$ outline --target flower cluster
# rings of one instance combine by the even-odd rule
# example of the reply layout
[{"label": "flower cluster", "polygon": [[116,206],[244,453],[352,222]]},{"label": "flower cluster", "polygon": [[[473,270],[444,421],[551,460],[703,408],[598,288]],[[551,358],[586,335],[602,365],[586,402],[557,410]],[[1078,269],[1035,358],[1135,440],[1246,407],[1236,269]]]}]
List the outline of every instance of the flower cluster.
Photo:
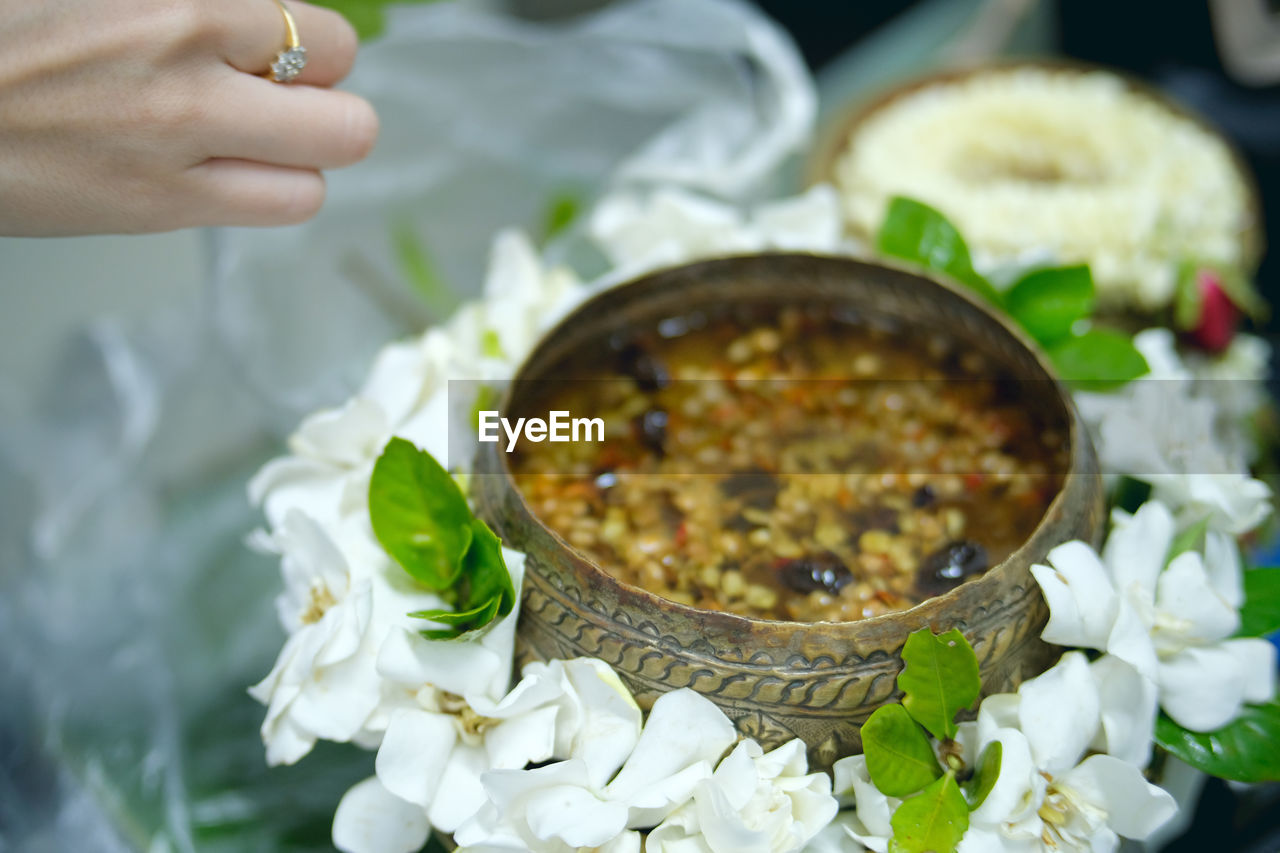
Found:
[{"label": "flower cluster", "polygon": [[1137,334],[1133,341],[1150,366],[1150,374],[1111,393],[1076,393],[1075,400],[1093,435],[1103,469],[1110,474],[1122,474],[1151,484],[1153,497],[1167,505],[1184,524],[1206,518],[1213,529],[1239,536],[1254,528],[1271,513],[1269,486],[1249,476],[1248,465],[1256,451],[1244,425],[1260,406],[1269,348],[1258,338],[1238,335],[1226,352],[1212,360],[1201,357],[1185,360],[1178,355],[1171,330],[1155,327]]},{"label": "flower cluster", "polygon": [[[987,745],[998,742],[1002,750],[999,774],[984,800],[970,813],[969,826],[957,848],[960,853],[994,853],[1043,849],[1053,851],[1114,851],[1120,836],[1143,839],[1172,816],[1177,809],[1171,795],[1145,780],[1137,767],[1109,754],[1094,754],[1081,760],[1102,729],[1104,696],[1095,673],[1080,652],[1070,652],[1051,670],[1022,684],[1016,694],[998,694],[983,701],[976,722],[960,724],[956,740],[961,760],[972,768]],[[828,836],[834,844],[837,830],[877,853],[886,853],[893,833],[891,817],[902,801],[882,794],[871,781],[864,755],[844,758],[835,765],[835,789],[855,810],[844,813]]]},{"label": "flower cluster", "polygon": [[1107,653],[1094,664],[1106,686],[1105,697],[1111,706],[1104,732],[1109,749],[1142,765],[1146,762],[1157,703],[1174,721],[1193,731],[1214,731],[1234,719],[1245,702],[1267,702],[1275,693],[1275,647],[1262,638],[1231,638],[1240,625],[1239,608],[1243,602],[1241,565],[1235,541],[1224,532],[1206,529],[1204,553],[1192,550],[1171,554],[1175,531],[1173,515],[1165,505],[1152,500],[1132,515],[1116,509],[1112,519],[1113,529],[1101,558],[1082,542],[1069,542],[1050,551],[1048,565],[1031,568],[1051,608],[1051,618],[1043,633],[1044,640],[1060,645],[1094,649]]}]

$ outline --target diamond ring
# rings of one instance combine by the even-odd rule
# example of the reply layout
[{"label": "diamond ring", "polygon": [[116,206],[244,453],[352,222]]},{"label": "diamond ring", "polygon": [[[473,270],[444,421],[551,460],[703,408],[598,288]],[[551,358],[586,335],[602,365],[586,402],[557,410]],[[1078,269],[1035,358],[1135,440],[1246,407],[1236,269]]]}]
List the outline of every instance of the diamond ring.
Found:
[{"label": "diamond ring", "polygon": [[270,66],[269,78],[275,82],[289,83],[299,75],[307,63],[307,51],[300,43],[296,24],[292,15],[281,0],[276,0],[285,20],[286,28],[286,44],[284,49],[279,52]]}]

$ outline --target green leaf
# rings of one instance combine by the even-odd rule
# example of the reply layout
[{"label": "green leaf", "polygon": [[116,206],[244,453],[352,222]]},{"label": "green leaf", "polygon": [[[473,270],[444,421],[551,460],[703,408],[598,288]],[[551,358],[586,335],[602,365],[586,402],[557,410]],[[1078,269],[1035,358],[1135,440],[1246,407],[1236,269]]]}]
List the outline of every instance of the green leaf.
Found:
[{"label": "green leaf", "polygon": [[1112,491],[1111,500],[1111,505],[1130,513],[1134,512],[1149,500],[1152,490],[1151,484],[1128,476],[1122,475]]},{"label": "green leaf", "polygon": [[480,412],[494,410],[500,398],[499,392],[490,385],[482,385],[477,389],[476,400],[471,412],[470,421],[472,428],[478,430],[479,424]]},{"label": "green leaf", "polygon": [[1108,329],[1094,329],[1084,334],[1067,338],[1049,349],[1048,354],[1064,379],[1085,390],[1104,390],[1117,387],[1148,372],[1149,368],[1142,354],[1137,350],[1129,336]]},{"label": "green leaf", "polygon": [[449,590],[458,578],[474,535],[470,508],[452,477],[433,457],[402,438],[392,438],[375,464],[369,485],[369,507],[373,531],[383,547],[409,575],[433,591]]},{"label": "green leaf", "polygon": [[1180,331],[1190,331],[1198,325],[1202,313],[1203,297],[1198,278],[1199,265],[1184,263],[1180,271],[1174,295],[1174,327]]},{"label": "green leaf", "polygon": [[1164,563],[1166,567],[1177,557],[1184,553],[1191,551],[1199,551],[1203,549],[1205,535],[1208,528],[1208,518],[1192,525],[1175,536],[1171,543]]},{"label": "green leaf", "polygon": [[962,786],[970,809],[974,810],[981,806],[993,788],[999,775],[1002,761],[1002,744],[998,741],[991,741],[979,757],[977,766],[972,776]]},{"label": "green leaf", "polygon": [[968,286],[993,305],[1001,305],[1000,295],[991,284],[974,270],[968,248],[958,231],[939,211],[918,201],[898,196],[891,200],[877,239],[878,250],[884,255],[908,260],[931,270],[939,271]]},{"label": "green leaf", "polygon": [[1161,712],[1156,724],[1156,742],[1163,748],[1188,764],[1213,776],[1250,783],[1280,780],[1280,703],[1274,700],[1262,705],[1245,705],[1237,720],[1212,733],[1190,732]]},{"label": "green leaf", "polygon": [[905,665],[897,680],[898,686],[905,694],[902,704],[912,717],[939,740],[953,738],[957,731],[953,718],[957,712],[969,707],[977,698],[981,687],[976,656],[969,644],[957,628],[935,636],[927,627],[911,634],[904,645],[902,656]]},{"label": "green leaf", "polygon": [[1259,292],[1253,280],[1236,266],[1202,258],[1189,258],[1180,265],[1175,293],[1174,312],[1175,327],[1184,332],[1193,328],[1199,323],[1203,298],[1200,280],[1201,274],[1207,272],[1215,276],[1224,294],[1237,309],[1257,322],[1265,321],[1270,313],[1270,304]]},{"label": "green leaf", "polygon": [[890,853],[954,853],[969,824],[969,808],[953,774],[947,773],[928,786],[919,794],[903,801],[895,811],[890,821],[894,832],[889,847]]},{"label": "green leaf", "polygon": [[[489,622],[496,616],[500,602],[498,598],[493,598],[468,610],[455,611],[438,609],[430,609],[411,612],[408,616],[432,621],[460,628],[464,628],[474,621],[485,623]],[[436,639],[437,636],[450,637],[456,635],[455,631],[427,631],[421,632]]]},{"label": "green leaf", "polygon": [[501,339],[496,330],[491,329],[487,329],[482,333],[481,340],[481,349],[482,355],[489,358],[502,359],[506,357],[501,343]]},{"label": "green leaf", "polygon": [[901,705],[890,704],[879,707],[861,728],[861,736],[868,772],[877,789],[888,796],[903,797],[919,791],[944,773],[924,732]]},{"label": "green leaf", "polygon": [[440,318],[445,318],[454,312],[459,301],[438,271],[429,250],[409,221],[401,221],[394,226],[391,235],[394,253],[401,274],[412,287],[433,314]]},{"label": "green leaf", "polygon": [[342,14],[354,28],[362,41],[381,35],[385,28],[385,7],[392,2],[404,3],[415,2],[435,2],[435,0],[315,0],[316,4],[335,10]]},{"label": "green leaf", "polygon": [[472,519],[471,526],[473,533],[457,588],[457,610],[431,610],[417,611],[408,615],[441,623],[450,627],[443,629],[428,629],[420,632],[429,639],[466,639],[477,635],[488,627],[495,619],[507,616],[514,607],[515,593],[510,574],[502,555],[500,540],[482,519]]},{"label": "green leaf", "polygon": [[1280,569],[1270,568],[1256,568],[1245,571],[1243,575],[1245,602],[1240,612],[1241,624],[1236,636],[1249,637],[1262,637],[1280,631]]},{"label": "green leaf", "polygon": [[1068,267],[1040,269],[1026,274],[1011,287],[1004,297],[1006,307],[1011,316],[1021,324],[1033,338],[1043,345],[1050,345],[1069,336],[1074,323],[1090,315],[1095,303],[1093,282],[1088,266],[1080,265]]},{"label": "green leaf", "polygon": [[505,565],[500,540],[483,520],[477,518],[472,520],[472,544],[466,555],[464,574],[466,589],[460,601],[467,606],[498,599],[499,605],[496,612],[498,616],[507,616],[514,606],[515,594],[510,572]]},{"label": "green leaf", "polygon": [[563,232],[578,219],[581,212],[582,202],[577,194],[566,191],[557,194],[551,198],[544,215],[543,235],[545,240],[549,241]]},{"label": "green leaf", "polygon": [[1270,314],[1270,303],[1260,294],[1251,278],[1238,268],[1230,266],[1216,266],[1215,270],[1218,274],[1220,286],[1227,297],[1241,312],[1258,322],[1266,321]]}]

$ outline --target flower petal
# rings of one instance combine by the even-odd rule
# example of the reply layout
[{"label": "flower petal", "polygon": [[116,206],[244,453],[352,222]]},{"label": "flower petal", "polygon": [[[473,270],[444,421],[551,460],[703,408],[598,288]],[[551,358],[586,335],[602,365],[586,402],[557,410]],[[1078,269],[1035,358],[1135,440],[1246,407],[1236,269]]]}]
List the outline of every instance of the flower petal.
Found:
[{"label": "flower petal", "polygon": [[1187,649],[1161,662],[1158,675],[1161,706],[1170,717],[1187,729],[1200,732],[1213,731],[1227,724],[1237,715],[1244,700],[1245,682],[1241,659],[1227,643],[1213,646]]},{"label": "flower petal", "polygon": [[1025,735],[1016,729],[1003,728],[997,730],[989,741],[983,743],[997,742],[1001,744],[1001,765],[996,781],[982,804],[972,812],[971,822],[993,826],[1020,820],[1037,809],[1045,787],[1044,779],[1033,764],[1030,745]]},{"label": "flower petal", "polygon": [[695,794],[695,807],[701,832],[713,853],[771,853],[770,839],[762,832],[748,827],[738,809],[729,800],[723,788],[710,780],[704,780],[697,788]]},{"label": "flower petal", "polygon": [[1219,596],[1231,607],[1238,610],[1244,602],[1243,578],[1239,547],[1234,537],[1220,531],[1210,530],[1206,532],[1204,555],[1204,567],[1210,583]]},{"label": "flower petal", "polygon": [[574,785],[559,785],[538,789],[531,793],[524,802],[527,823],[534,836],[542,840],[559,839],[573,848],[593,848],[609,842],[626,828],[628,810],[625,804],[601,800],[585,788]]},{"label": "flower petal", "polygon": [[1181,524],[1187,525],[1207,518],[1210,528],[1236,536],[1249,532],[1264,520],[1271,512],[1271,490],[1266,484],[1243,473],[1188,473],[1149,478],[1153,488],[1153,496],[1173,508]]},{"label": "flower petal", "polygon": [[1106,811],[1110,828],[1121,836],[1139,840],[1144,839],[1170,819],[1177,812],[1177,804],[1168,792],[1147,782],[1137,768],[1112,756],[1096,755],[1087,759],[1058,780],[1058,786],[1071,792],[1082,800]]},{"label": "flower petal", "polygon": [[631,756],[605,790],[609,799],[630,800],[638,792],[674,775],[700,762],[716,763],[737,738],[733,725],[718,707],[694,691],[684,688],[663,695],[657,699]]},{"label": "flower petal", "polygon": [[842,793],[852,790],[856,811],[856,818],[846,822],[850,836],[871,849],[883,853],[887,849],[888,839],[892,836],[891,815],[900,803],[899,799],[888,797],[878,790],[871,781],[866,766],[865,756],[861,754],[838,760],[833,767],[836,789]]},{"label": "flower petal", "polygon": [[804,853],[862,853],[867,849],[861,842],[857,841],[851,827],[859,819],[851,812],[839,812],[803,849]]},{"label": "flower petal", "polygon": [[1239,625],[1239,613],[1220,597],[1211,585],[1199,554],[1194,552],[1185,552],[1174,559],[1159,578],[1157,600],[1158,615],[1153,637],[1161,651],[1176,651],[1188,645],[1199,645],[1222,639],[1235,632]]},{"label": "flower petal", "polygon": [[425,810],[432,803],[442,776],[457,739],[456,725],[450,716],[423,711],[410,710],[399,712],[391,718],[375,761],[377,777],[390,793]]},{"label": "flower petal", "polygon": [[1268,702],[1276,696],[1277,668],[1277,651],[1275,646],[1267,640],[1258,638],[1229,639],[1221,644],[1237,657],[1243,677],[1244,691],[1244,701],[1254,703]]},{"label": "flower petal", "polygon": [[977,722],[977,732],[978,744],[984,745],[995,737],[998,730],[1004,728],[1017,728],[1019,724],[1019,710],[1021,702],[1019,694],[994,694],[983,699],[979,707]]},{"label": "flower petal", "polygon": [[1042,634],[1044,641],[1060,645],[1104,649],[1116,615],[1117,599],[1106,569],[1092,548],[1080,541],[1072,541],[1054,548],[1047,557],[1052,566],[1032,565],[1031,570],[1043,593],[1051,611],[1050,619]]},{"label": "flower petal", "polygon": [[1112,527],[1103,552],[1103,561],[1110,572],[1115,589],[1123,596],[1140,600],[1148,606],[1154,602],[1157,579],[1164,566],[1165,557],[1174,536],[1174,519],[1168,508],[1156,501],[1148,501],[1132,515],[1117,510],[1112,513]]},{"label": "flower petal", "polygon": [[547,705],[522,714],[510,717],[486,732],[484,746],[489,758],[489,766],[494,769],[519,769],[531,763],[540,763],[553,757],[554,752],[556,721],[558,710],[554,705]]},{"label": "flower petal", "polygon": [[800,250],[832,252],[838,248],[842,234],[842,218],[838,193],[828,184],[817,184],[802,194],[760,205],[753,213],[752,222],[771,248],[793,251]]},{"label": "flower petal", "polygon": [[435,796],[428,811],[428,816],[432,825],[443,832],[452,832],[475,815],[486,802],[485,789],[481,780],[488,767],[484,748],[458,743],[453,749],[439,781]]},{"label": "flower petal", "polygon": [[1096,685],[1100,703],[1101,726],[1092,745],[1139,768],[1145,767],[1150,761],[1155,721],[1158,709],[1158,690],[1154,681],[1141,674],[1128,663],[1112,655],[1105,655],[1089,666]]},{"label": "flower petal", "polygon": [[615,774],[635,748],[641,734],[641,712],[630,692],[611,668],[602,661],[591,659],[578,659],[565,662],[564,671],[582,706],[570,747],[570,755],[584,760],[588,768],[590,785],[602,789]]},{"label": "flower petal", "polygon": [[367,377],[357,396],[377,403],[387,419],[388,426],[393,430],[418,403],[427,387],[428,365],[423,349],[417,340],[388,344],[378,353]]},{"label": "flower petal", "polygon": [[1099,701],[1086,658],[1081,652],[1067,652],[1054,667],[1037,677],[1023,683],[1018,689],[1020,730],[1026,735],[1036,766],[1050,773],[1056,773],[1075,765],[1095,735],[1100,724]]},{"label": "flower petal", "polygon": [[[1157,667],[1157,654],[1150,631],[1150,623],[1139,614],[1138,610],[1128,598],[1121,598],[1117,605],[1116,618],[1107,639],[1105,650],[1112,655],[1126,662],[1138,672],[1151,679],[1155,678]],[[1152,622],[1155,618],[1155,611],[1150,609]],[[1143,601],[1141,606],[1149,606]]]},{"label": "flower petal", "polygon": [[385,412],[377,402],[357,396],[349,400],[340,408],[318,412],[306,418],[288,442],[294,455],[322,460],[345,466],[357,466],[376,456],[381,449],[380,445],[388,436],[392,425],[388,422]]},{"label": "flower petal", "polygon": [[426,843],[430,829],[426,816],[422,809],[393,795],[385,789],[376,777],[370,777],[349,789],[338,804],[335,814],[332,833],[334,846],[345,853],[415,853]]},{"label": "flower petal", "polygon": [[444,643],[428,640],[415,632],[400,628],[390,630],[378,653],[377,670],[386,679],[413,689],[428,684],[461,696],[469,692],[474,685],[489,683],[502,662],[500,656],[480,643],[470,642],[454,642]]}]

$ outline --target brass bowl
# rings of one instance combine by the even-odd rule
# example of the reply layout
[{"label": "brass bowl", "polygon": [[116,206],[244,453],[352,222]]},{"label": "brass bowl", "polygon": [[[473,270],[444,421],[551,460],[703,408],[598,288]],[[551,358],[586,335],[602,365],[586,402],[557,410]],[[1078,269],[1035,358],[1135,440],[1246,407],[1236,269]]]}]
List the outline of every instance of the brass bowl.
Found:
[{"label": "brass bowl", "polygon": [[689,686],[718,704],[744,734],[770,748],[798,736],[807,742],[813,766],[826,767],[839,757],[860,751],[859,727],[878,706],[894,698],[903,644],[910,633],[926,625],[937,632],[959,627],[975,648],[986,693],[1009,691],[1047,667],[1053,654],[1038,638],[1049,613],[1028,568],[1059,543],[1078,538],[1097,544],[1104,522],[1104,498],[1095,454],[1068,396],[1026,337],[959,289],[904,270],[844,258],[796,254],[762,254],[695,263],[652,273],[594,296],[546,335],[525,361],[501,404],[503,412],[520,410],[527,381],[547,378],[547,370],[572,353],[597,353],[603,336],[625,328],[653,326],[659,319],[729,302],[778,306],[797,303],[855,307],[866,319],[893,319],[922,334],[942,329],[959,344],[981,352],[995,365],[1040,396],[1032,403],[1069,425],[1069,471],[1039,526],[1017,551],[982,576],[908,610],[856,621],[805,623],[756,619],[681,605],[615,579],[546,526],[535,515],[512,480],[506,455],[497,444],[481,444],[471,486],[480,513],[511,547],[527,552],[522,608],[517,636],[517,661],[593,656],[610,663],[646,708],[665,691]]},{"label": "brass bowl", "polygon": [[1246,195],[1249,218],[1238,235],[1244,272],[1252,275],[1257,269],[1266,250],[1260,192],[1253,171],[1237,145],[1203,115],[1154,86],[1124,71],[1106,66],[1060,57],[1039,57],[1035,58],[1002,58],[937,70],[910,77],[864,100],[857,102],[820,132],[804,168],[805,184],[828,183],[838,188],[838,165],[848,152],[851,142],[866,121],[903,98],[936,86],[956,83],[987,73],[1030,68],[1065,74],[1105,73],[1119,80],[1130,92],[1158,104],[1174,114],[1191,122],[1221,142],[1228,151]]}]

